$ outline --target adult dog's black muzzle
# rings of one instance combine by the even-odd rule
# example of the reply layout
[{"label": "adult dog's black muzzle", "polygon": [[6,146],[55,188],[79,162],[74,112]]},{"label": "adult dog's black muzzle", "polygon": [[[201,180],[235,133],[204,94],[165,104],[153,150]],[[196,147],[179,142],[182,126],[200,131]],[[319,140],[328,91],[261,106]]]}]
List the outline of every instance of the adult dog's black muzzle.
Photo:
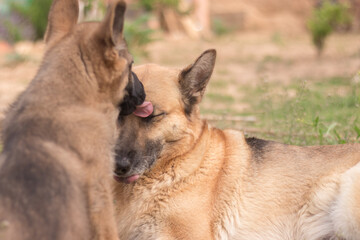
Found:
[{"label": "adult dog's black muzzle", "polygon": [[125,116],[130,114],[134,112],[136,108],[137,105],[141,105],[144,101],[146,96],[143,85],[140,81],[137,76],[134,72],[131,72],[131,79],[125,89],[126,93],[122,103],[120,105],[120,116]]}]

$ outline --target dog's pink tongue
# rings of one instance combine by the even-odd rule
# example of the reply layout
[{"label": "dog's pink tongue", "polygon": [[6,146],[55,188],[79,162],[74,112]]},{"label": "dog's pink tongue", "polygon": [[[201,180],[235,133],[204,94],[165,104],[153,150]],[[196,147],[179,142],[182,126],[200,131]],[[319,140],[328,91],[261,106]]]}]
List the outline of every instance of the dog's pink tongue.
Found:
[{"label": "dog's pink tongue", "polygon": [[153,110],[153,106],[151,102],[145,101],[144,103],[136,107],[136,110],[132,113],[135,115],[139,117],[143,117],[143,118],[147,117],[152,114]]},{"label": "dog's pink tongue", "polygon": [[126,177],[126,182],[129,183],[131,183],[135,181],[139,178],[139,175],[133,175],[131,176],[127,178]]}]

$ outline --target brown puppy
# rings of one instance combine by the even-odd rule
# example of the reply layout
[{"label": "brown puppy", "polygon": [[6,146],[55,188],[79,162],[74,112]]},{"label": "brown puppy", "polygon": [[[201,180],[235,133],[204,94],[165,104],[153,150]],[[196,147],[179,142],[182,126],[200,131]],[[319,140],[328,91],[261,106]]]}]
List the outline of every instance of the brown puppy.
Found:
[{"label": "brown puppy", "polygon": [[[135,71],[142,79],[147,95],[146,101],[152,101],[155,110],[148,118],[140,118],[133,115],[120,119],[121,130],[117,152],[117,177],[132,184],[117,183],[115,189],[119,234],[125,239],[239,239],[258,240],[301,239],[305,240],[320,239],[360,239],[360,145],[298,147],[252,138],[245,138],[242,132],[231,130],[223,131],[212,127],[199,117],[199,104],[214,67],[216,54],[213,49],[203,53],[192,65],[180,71],[150,64],[137,67]],[[137,181],[132,181],[136,175],[141,175]]]},{"label": "brown puppy", "polygon": [[[47,50],[40,68],[35,78],[14,104],[7,114],[3,127],[3,152],[0,157],[0,239],[4,240],[107,239],[118,239],[115,223],[110,184],[113,168],[113,148],[116,138],[116,124],[120,105],[130,109],[143,101],[145,97],[142,86],[135,75],[131,73],[132,58],[128,52],[122,35],[125,6],[125,2],[119,1],[110,6],[106,17],[102,22],[77,24],[78,14],[78,0],[54,0],[49,15],[49,21],[46,36]],[[121,102],[125,95],[128,102]]]}]

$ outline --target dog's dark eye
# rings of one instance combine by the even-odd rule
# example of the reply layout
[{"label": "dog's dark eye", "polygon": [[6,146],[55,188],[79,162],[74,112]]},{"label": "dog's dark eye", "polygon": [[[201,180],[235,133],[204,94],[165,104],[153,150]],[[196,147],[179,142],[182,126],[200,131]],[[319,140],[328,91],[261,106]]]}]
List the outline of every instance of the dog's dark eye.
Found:
[{"label": "dog's dark eye", "polygon": [[163,113],[156,114],[156,115],[153,113],[147,117],[143,118],[142,119],[146,122],[150,122],[155,120],[155,118],[165,115],[165,112],[161,112]]}]

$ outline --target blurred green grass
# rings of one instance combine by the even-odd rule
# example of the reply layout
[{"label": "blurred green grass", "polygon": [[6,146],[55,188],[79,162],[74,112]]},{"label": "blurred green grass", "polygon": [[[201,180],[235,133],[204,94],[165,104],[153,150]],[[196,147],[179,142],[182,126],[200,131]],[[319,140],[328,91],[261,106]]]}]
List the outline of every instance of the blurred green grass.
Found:
[{"label": "blurred green grass", "polygon": [[[263,81],[255,86],[243,85],[238,86],[238,91],[243,96],[235,101],[247,104],[247,108],[236,113],[231,111],[231,105],[222,109],[224,111],[214,108],[206,108],[201,111],[203,115],[216,115],[221,116],[225,114],[229,116],[254,116],[255,121],[247,121],[241,122],[240,128],[235,121],[220,120],[214,123],[217,127],[236,128],[243,129],[249,135],[278,141],[289,144],[302,145],[317,145],[351,143],[359,142],[360,134],[360,83],[352,81],[352,78],[343,76],[321,79],[296,79],[292,84],[284,86],[278,83],[270,83]],[[217,94],[213,91],[205,95],[204,101],[210,106],[216,102],[222,102],[229,105],[235,102],[234,98],[219,91]],[[210,88],[218,88],[216,79],[213,85],[210,81]]]}]

